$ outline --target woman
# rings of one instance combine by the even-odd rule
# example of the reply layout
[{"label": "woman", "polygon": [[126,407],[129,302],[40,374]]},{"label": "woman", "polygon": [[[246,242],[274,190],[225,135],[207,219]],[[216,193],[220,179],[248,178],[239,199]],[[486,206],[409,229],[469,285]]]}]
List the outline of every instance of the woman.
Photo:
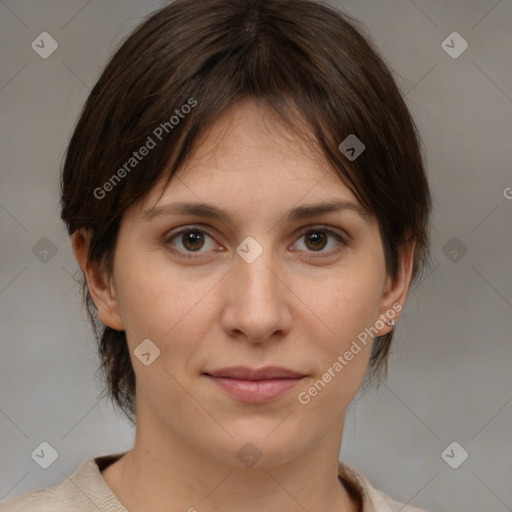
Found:
[{"label": "woman", "polygon": [[245,510],[379,512],[414,511],[375,489],[361,473],[338,460],[346,409],[361,386],[382,378],[394,329],[411,285],[427,262],[430,197],[415,126],[388,68],[350,18],[323,4],[305,0],[177,0],[148,18],[119,48],[91,92],[69,144],[61,182],[62,218],[70,234],[74,253],[84,275],[84,294],[98,338],[98,345],[109,396],[136,425],[136,440],[130,451],[85,460],[69,481],[4,502],[0,510],[209,511]]}]

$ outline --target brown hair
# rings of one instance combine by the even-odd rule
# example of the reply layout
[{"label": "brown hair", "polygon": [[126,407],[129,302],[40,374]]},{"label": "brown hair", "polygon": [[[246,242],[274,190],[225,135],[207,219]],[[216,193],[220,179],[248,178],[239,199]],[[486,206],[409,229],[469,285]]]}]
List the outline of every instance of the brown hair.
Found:
[{"label": "brown hair", "polygon": [[[139,201],[163,178],[167,185],[192,151],[198,139],[225,109],[248,97],[258,102],[298,133],[300,118],[337,174],[379,223],[388,274],[396,277],[401,251],[408,240],[416,240],[413,279],[428,261],[428,227],[431,200],[415,125],[390,71],[356,20],[316,0],[177,0],[148,17],[116,51],[88,97],[69,144],[61,178],[61,216],[71,236],[80,227],[93,231],[88,260],[105,265],[110,272],[121,218],[126,210]],[[83,292],[90,319],[95,330],[107,394],[132,422],[136,422],[135,377],[124,331],[116,331],[101,324],[84,279]],[[384,372],[393,332],[375,339],[366,381]],[[366,145],[360,157],[350,160],[338,147],[352,133]],[[156,144],[141,160],[133,158],[133,151],[149,143],[149,137]]]}]

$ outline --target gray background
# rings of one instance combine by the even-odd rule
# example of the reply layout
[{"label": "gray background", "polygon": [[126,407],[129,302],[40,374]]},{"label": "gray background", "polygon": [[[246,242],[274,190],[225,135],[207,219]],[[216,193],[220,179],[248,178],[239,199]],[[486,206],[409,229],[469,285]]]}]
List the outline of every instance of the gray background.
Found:
[{"label": "gray background", "polygon": [[[511,253],[512,175],[510,168],[510,136],[512,129],[512,0],[449,1],[433,0],[331,1],[362,21],[395,73],[421,131],[434,198],[433,241],[434,270],[411,296],[397,330],[389,379],[381,388],[357,399],[350,407],[340,457],[363,472],[374,485],[398,500],[434,511],[512,511],[512,290]],[[0,302],[2,353],[0,361],[0,500],[61,482],[86,458],[131,448],[135,431],[104,401],[98,401],[95,347],[73,276],[78,273],[67,234],[59,219],[58,178],[64,150],[84,100],[116,45],[147,14],[166,2],[133,0],[5,0],[0,3],[0,58],[1,166],[0,213],[1,239]],[[32,460],[31,453],[44,440],[57,450],[59,458],[45,471]],[[440,455],[455,440],[470,454],[458,469],[451,469]],[[45,30],[60,44],[50,57],[43,60],[30,45]],[[470,46],[455,60],[440,45],[452,31],[458,31]],[[456,448],[451,459],[458,460],[460,449]]]}]

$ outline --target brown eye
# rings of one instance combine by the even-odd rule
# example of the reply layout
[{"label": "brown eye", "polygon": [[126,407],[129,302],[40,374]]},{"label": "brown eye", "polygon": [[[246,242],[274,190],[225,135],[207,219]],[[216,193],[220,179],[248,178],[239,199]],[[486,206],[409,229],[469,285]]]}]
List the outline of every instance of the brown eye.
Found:
[{"label": "brown eye", "polygon": [[[171,248],[173,252],[185,255],[188,253],[198,253],[200,254],[216,248],[217,245],[211,236],[201,229],[189,226],[175,232],[166,238],[165,244]],[[208,247],[208,242],[210,243],[210,247]],[[200,250],[206,247],[206,250]]]},{"label": "brown eye", "polygon": [[[326,253],[326,255],[330,255],[340,250],[347,245],[345,238],[333,230],[325,227],[314,227],[309,229],[300,236],[299,240],[304,240],[305,251],[308,252]],[[333,244],[332,240],[338,241]],[[327,246],[327,250],[323,250],[326,248]]]},{"label": "brown eye", "polygon": [[308,248],[315,251],[323,249],[328,241],[328,237],[323,232],[319,231],[312,231],[305,234],[306,244]]},{"label": "brown eye", "polygon": [[203,234],[197,231],[188,231],[181,235],[181,240],[184,247],[188,250],[194,251],[200,249],[204,244],[204,238]]}]

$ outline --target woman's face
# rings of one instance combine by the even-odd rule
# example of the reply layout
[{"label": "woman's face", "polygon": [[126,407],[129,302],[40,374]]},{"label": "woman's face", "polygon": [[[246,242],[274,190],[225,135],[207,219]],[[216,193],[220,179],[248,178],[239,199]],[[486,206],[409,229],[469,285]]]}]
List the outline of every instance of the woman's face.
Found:
[{"label": "woman's face", "polygon": [[[383,320],[398,317],[396,302],[403,301],[408,286],[407,267],[401,267],[402,278],[393,283],[386,274],[383,249],[376,219],[365,214],[358,201],[319,154],[312,152],[267,115],[265,125],[255,104],[246,101],[221,117],[181,172],[159,198],[159,188],[123,216],[116,249],[109,297],[99,307],[101,320],[112,327],[125,330],[137,381],[138,424],[150,435],[175,438],[223,462],[240,465],[252,442],[263,457],[261,464],[283,463],[324,443],[339,440],[346,408],[362,383],[371,351],[372,334],[383,335],[391,329]],[[301,378],[253,381],[206,376],[229,367],[265,368],[269,366],[282,367],[297,373]],[[172,209],[176,204],[190,203],[223,212],[224,218]],[[340,202],[340,208],[309,216],[303,207]]]}]

